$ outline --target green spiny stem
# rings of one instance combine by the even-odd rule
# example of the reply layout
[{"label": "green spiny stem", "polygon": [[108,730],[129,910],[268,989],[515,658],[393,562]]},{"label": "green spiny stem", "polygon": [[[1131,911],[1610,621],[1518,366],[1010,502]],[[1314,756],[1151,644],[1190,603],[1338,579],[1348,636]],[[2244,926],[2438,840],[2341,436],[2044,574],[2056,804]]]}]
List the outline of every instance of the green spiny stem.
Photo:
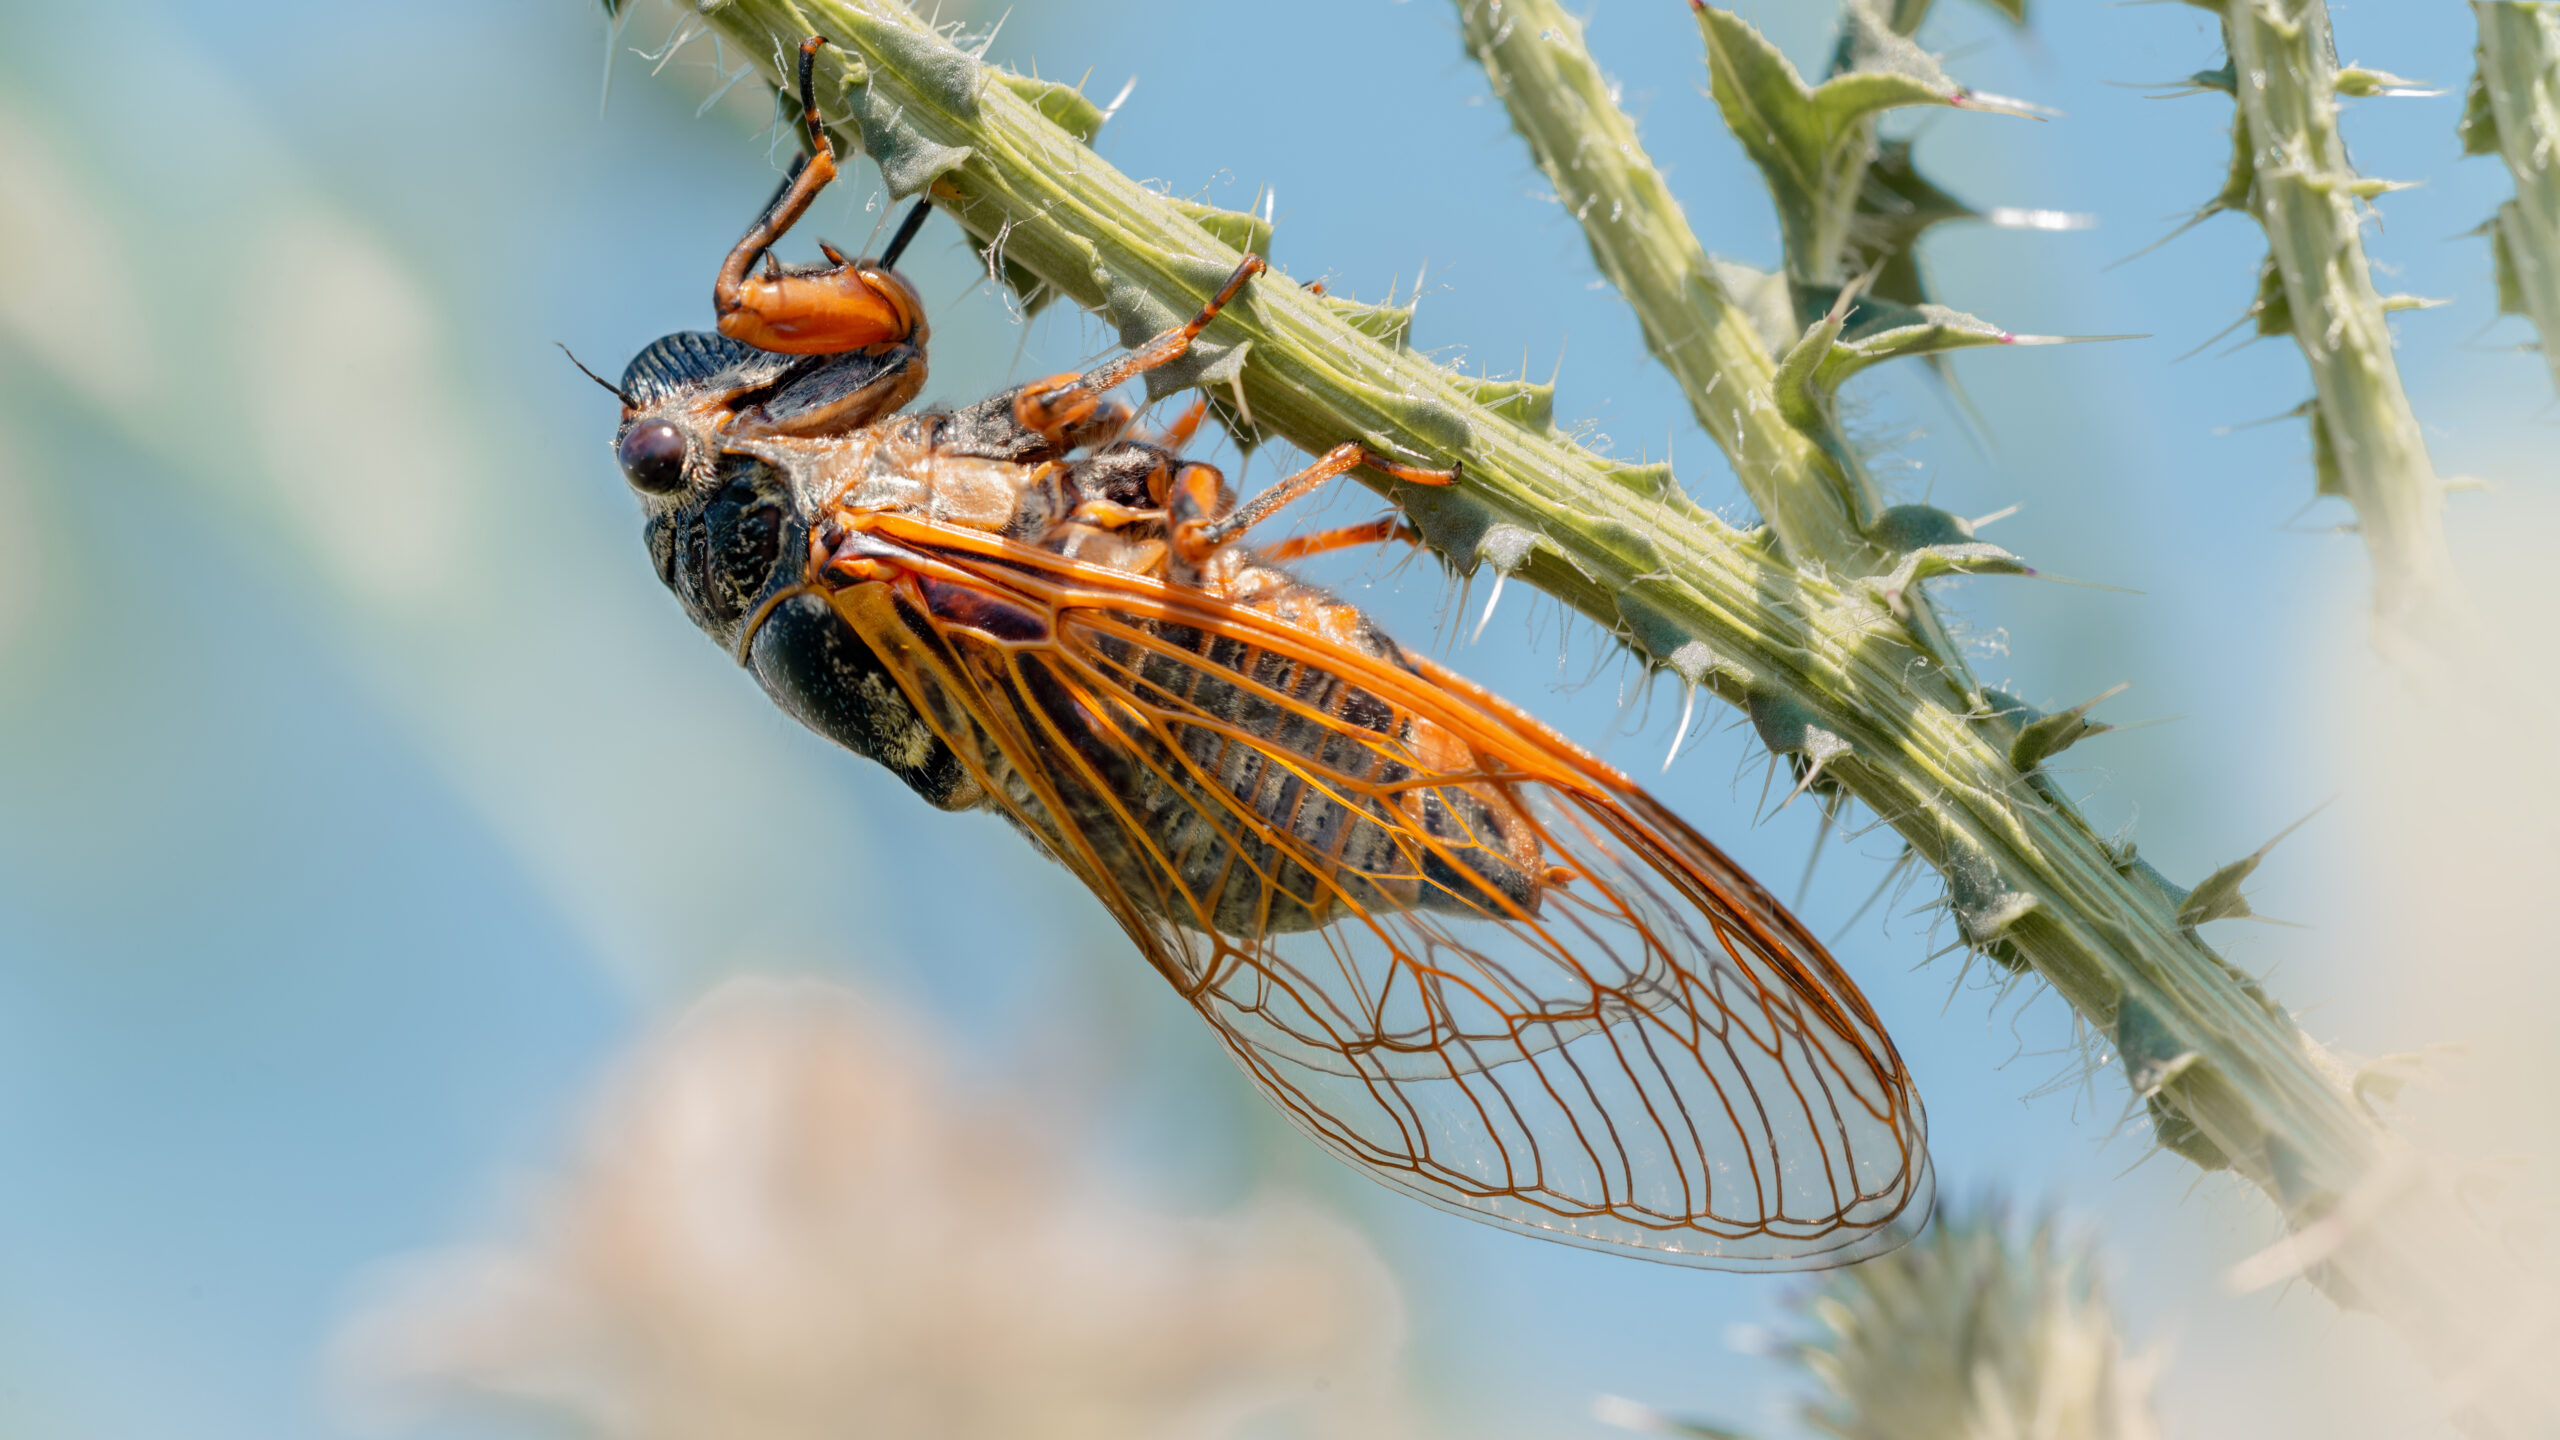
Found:
[{"label": "green spiny stem", "polygon": [[[1579,24],[1549,0],[1468,0],[1459,7],[1468,40],[1565,203],[1580,217],[1596,258],[1637,311],[1655,344],[1754,495],[1822,494],[1835,476],[1870,484],[1860,470],[1834,468],[1829,452],[1777,417],[1772,363],[1758,345],[1677,343],[1678,337],[1749,330],[1748,323],[1683,313],[1700,296],[1730,312],[1714,268],[1634,135],[1633,123],[1608,100],[1609,87],[1582,44]],[[1855,516],[1880,513],[1872,488],[1859,492],[1858,507],[1799,508],[1802,536],[1787,552],[1822,556],[1847,574],[1871,573],[1882,552],[1860,532]],[[1769,428],[1798,442],[1793,451],[1767,447],[1800,467],[1793,473],[1745,463],[1748,453],[1715,423],[1724,413],[1771,416]],[[2055,982],[2100,1026],[2117,1026],[2119,984],[2087,985],[2077,956],[2058,971]],[[2038,800],[2060,825],[2087,829],[2065,798],[2040,784]],[[1940,670],[1951,686],[1969,684],[1953,664]],[[1963,863],[1964,856],[1930,855],[1942,868]],[[1907,608],[1925,614],[1926,598],[1912,598]]]},{"label": "green spiny stem", "polygon": [[[1581,223],[1597,266],[1634,308],[1650,351],[1677,379],[1699,424],[1722,450],[1786,558],[1855,578],[1886,573],[1900,557],[1866,538],[1884,507],[1877,488],[1852,447],[1834,433],[1819,441],[1793,424],[1774,402],[1777,362],[1753,315],[1728,291],[1719,268],[1700,244],[1583,42],[1580,21],[1550,0],[1461,0],[1458,9],[1465,41],[1567,209]],[[1908,619],[1915,636],[1940,666],[1962,675],[1966,661],[1925,598],[1914,598]],[[1848,246],[1845,228],[1837,223],[1824,259],[1799,272],[1806,279],[1838,285]],[[1852,195],[1874,151],[1870,129],[1863,144],[1844,147],[1856,156],[1856,172],[1836,184]]]},{"label": "green spiny stem", "polygon": [[[2212,1139],[2180,1150],[2211,1165],[2276,1146],[2355,1169],[2367,1143],[2360,1118],[2345,1113],[2309,1042],[2179,921],[2182,896],[2143,866],[2117,863],[2065,797],[2026,767],[1973,764],[1989,727],[1966,721],[1904,749],[1929,776],[1916,785],[1869,762],[1861,745],[1836,773],[1949,879],[1970,939],[2034,966],[2102,1033],[2117,1035],[2130,1080],[2170,1102],[2164,1132]],[[1891,557],[1865,534],[1882,505],[1864,474],[1787,422],[1773,397],[1776,369],[1654,168],[1581,39],[1581,26],[1551,0],[1459,0],[1465,37],[1567,208],[1579,217],[1598,265],[1635,307],[1649,339],[1782,537],[1787,555],[1821,558],[1837,575],[1870,575]],[[1978,711],[1980,697],[1956,663],[1909,674],[1906,689],[1935,702],[1932,719]],[[2006,859],[1947,838],[1965,835],[1985,810],[2033,820],[2025,852]],[[2248,1095],[2226,1077],[2290,1075],[2297,1112],[2260,1111],[2273,1094]],[[2299,1188],[2241,1159],[2289,1214],[2303,1202]],[[2181,1013],[2176,1042],[2139,1038],[2161,1003]],[[2146,1072],[2144,1058],[2222,1051],[2203,1066],[2158,1065]],[[1826,700],[1861,707],[1881,699],[1829,689]],[[1896,638],[1905,644],[1944,635],[1934,621]],[[1941,742],[1969,752],[1961,767],[1932,752]],[[2019,897],[2032,897],[2014,922],[1990,924]],[[1905,622],[1928,615],[1926,598],[1910,598]],[[2231,1027],[2211,1039],[2188,1027],[2196,1023]],[[2040,889],[2063,870],[2082,884]],[[2094,883],[2102,870],[2137,884]]]},{"label": "green spiny stem", "polygon": [[2221,11],[2250,176],[2249,207],[2265,231],[2297,341],[2315,381],[2315,452],[2327,457],[2337,490],[2355,510],[2375,573],[2375,613],[2388,626],[2428,633],[2457,609],[2442,526],[2442,489],[2400,379],[2381,297],[2374,287],[2361,239],[2360,187],[2338,127],[2339,71],[2324,0],[2223,0]]},{"label": "green spiny stem", "polygon": [[[1370,337],[1343,306],[1271,275],[1256,283],[1204,338],[1201,379],[1239,395],[1255,424],[1313,450],[1352,436],[1428,463],[1464,458],[1467,482],[1451,491],[1382,484],[1441,555],[1463,570],[1489,561],[1562,599],[1624,639],[1642,657],[1750,712],[1775,745],[1824,758],[1824,775],[1876,811],[1948,879],[1965,938],[2011,963],[2031,963],[2148,1078],[2144,1087],[2191,1129],[2192,1149],[2247,1174],[2297,1222],[2324,1215],[2369,1171],[2385,1139],[2352,1100],[2338,1068],[2181,920],[2178,890],[2093,833],[2041,774],[2021,774],[2009,757],[2021,722],[1919,646],[1886,586],[1786,564],[1763,539],[1718,522],[1650,468],[1613,463],[1488,403],[1487,386]],[[865,146],[899,194],[924,188],[1010,265],[1140,336],[1195,308],[1239,258],[1185,209],[1117,173],[1044,111],[1034,86],[984,69],[894,0],[726,0],[710,19],[780,75],[799,38],[819,32],[839,43],[821,55],[823,108],[858,115]],[[1748,404],[1774,405],[1763,379]]]},{"label": "green spiny stem", "polygon": [[1841,466],[1769,404],[1776,364],[1750,313],[1728,291],[1580,41],[1580,24],[1562,8],[1539,0],[1466,0],[1458,6],[1466,43],[1538,157],[1563,206],[1581,222],[1600,270],[1634,307],[1650,350],[1680,383],[1698,421],[1724,453],[1787,556],[1854,575],[1874,567],[1862,532],[1881,507],[1862,475]]},{"label": "green spiny stem", "polygon": [[[2329,1232],[2311,1276],[2338,1300],[2385,1311],[2440,1371],[2458,1375],[2530,1300],[2514,1269],[2450,1203],[2448,1192],[2395,1144],[2336,1111],[2334,1067],[2264,999],[2197,941],[2192,927],[2218,915],[2246,913],[2236,889],[2258,857],[2228,865],[2180,899],[2145,866],[2136,870],[2156,887],[2144,896],[2077,894],[2068,902],[2098,906],[2075,916],[2111,948],[2093,956],[2047,926],[2057,915],[2049,893],[1985,948],[2033,965],[2091,1022],[2109,1029],[2130,1084],[2146,1097],[2162,1145],[2203,1165],[2237,1162],[2306,1233]],[[1648,337],[1678,336],[1700,321],[1676,308],[1707,289],[1686,277],[1732,273],[1707,260],[1580,42],[1580,26],[1543,0],[1459,1],[1468,40],[1562,198],[1581,220],[1597,260],[1642,316]],[[1654,342],[1706,420],[1709,396],[1747,414],[1762,408],[1751,388],[1771,373],[1749,354],[1721,370],[1708,347],[1669,346]],[[2078,739],[2087,722],[2069,712],[2022,725],[2009,758],[2038,790],[2049,859],[2087,834],[2069,803],[2033,773],[2047,733]],[[2022,889],[1986,896],[1976,854],[1932,849],[1931,837],[1953,827],[1903,823],[1897,827],[1943,874],[1968,938],[1980,939],[1971,915],[1996,914]],[[2560,1405],[2509,1365],[2472,1381],[2483,1427],[2546,1425]],[[2272,1112],[2232,1076],[2265,1078],[2300,1064],[2329,1077],[2330,1094],[2301,1112]],[[1856,465],[1774,480],[1727,446],[1752,493],[1821,492],[1832,474],[1863,483]],[[2313,1171],[2379,1156],[2348,1200],[2304,1185],[2296,1165],[2314,1154]],[[1862,560],[1857,532],[1793,541],[1790,554],[1825,556],[1846,571]],[[2135,937],[2159,932],[2141,908],[2166,897],[2185,926],[2182,947],[2159,953]],[[1711,49],[1737,52],[1757,39],[1732,19],[1700,6]],[[1814,464],[1847,452],[1828,413],[1816,413]],[[2183,1007],[2170,1029],[2152,1032],[2154,994],[2172,993]],[[2207,1011],[2236,1026],[2209,1039],[2183,1027]],[[1860,508],[1813,512],[1813,524],[1876,511],[1871,489]],[[2230,1148],[2230,1136],[2260,1135],[2259,1165]],[[1871,805],[1881,791],[1852,770],[1845,783]],[[1839,263],[1789,255],[1791,273]],[[1726,106],[1728,123],[1755,118],[1746,107]],[[1954,684],[1962,673],[1949,665],[1931,679]],[[2034,882],[2018,871],[1986,887]],[[1891,527],[1870,523],[1863,534],[1872,542]],[[2135,911],[2111,916],[2104,906],[2129,903]],[[1719,85],[1751,78],[1719,72]],[[2267,1050],[2270,1031],[2291,1033]]]},{"label": "green spiny stem", "polygon": [[2503,278],[2511,282],[2513,295],[2501,298],[2523,313],[2536,328],[2556,386],[2560,386],[2560,5],[2532,0],[2474,0],[2479,30],[2477,81],[2495,126],[2495,146],[2515,179],[2516,199],[2502,206],[2494,222]]}]

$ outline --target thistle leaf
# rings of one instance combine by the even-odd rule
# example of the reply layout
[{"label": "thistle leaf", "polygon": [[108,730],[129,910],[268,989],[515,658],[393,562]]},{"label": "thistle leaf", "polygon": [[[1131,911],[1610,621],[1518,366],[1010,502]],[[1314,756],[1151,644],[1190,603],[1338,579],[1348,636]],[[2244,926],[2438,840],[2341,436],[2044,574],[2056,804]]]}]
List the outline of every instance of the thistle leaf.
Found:
[{"label": "thistle leaf", "polygon": [[2466,156],[2494,155],[2500,153],[2501,141],[2491,95],[2484,76],[2475,72],[2466,90],[2464,110],[2457,127],[2457,135]]},{"label": "thistle leaf", "polygon": [[1222,243],[1241,253],[1259,254],[1269,259],[1273,230],[1271,224],[1255,215],[1201,203],[1174,199],[1170,203]]},{"label": "thistle leaf", "polygon": [[2086,719],[2089,710],[2129,688],[2127,684],[2120,684],[2070,709],[2035,718],[2022,725],[2010,752],[2012,763],[2023,775],[2032,772],[2053,756],[2086,738],[2109,731],[2115,726]]},{"label": "thistle leaf", "polygon": [[1075,86],[1016,74],[1003,74],[1000,81],[1016,95],[1028,101],[1045,116],[1079,142],[1089,145],[1103,122],[1103,112]]},{"label": "thistle leaf", "polygon": [[2254,913],[2240,888],[2275,847],[2320,812],[2316,809],[2279,832],[2252,854],[2218,868],[2197,885],[2181,903],[2177,916],[2180,924],[2191,927],[2223,918],[2254,918]]},{"label": "thistle leaf", "polygon": [[1326,310],[1365,336],[1403,352],[1410,349],[1410,333],[1414,312],[1414,307],[1366,304],[1344,297],[1328,295],[1321,300]]},{"label": "thistle leaf", "polygon": [[1929,55],[1857,3],[1844,10],[1843,54],[1850,67],[1813,87],[1759,31],[1732,13],[1701,4],[1695,12],[1707,50],[1712,93],[1731,131],[1763,174],[1779,210],[1788,255],[1817,278],[1840,259],[1875,148],[1871,122],[1885,111],[1910,105],[2031,113],[2014,102],[1978,95],[1953,82]]},{"label": "thistle leaf", "polygon": [[1554,388],[1551,384],[1521,380],[1480,379],[1454,376],[1454,383],[1487,409],[1534,431],[1547,432],[1553,429],[1552,419]]}]

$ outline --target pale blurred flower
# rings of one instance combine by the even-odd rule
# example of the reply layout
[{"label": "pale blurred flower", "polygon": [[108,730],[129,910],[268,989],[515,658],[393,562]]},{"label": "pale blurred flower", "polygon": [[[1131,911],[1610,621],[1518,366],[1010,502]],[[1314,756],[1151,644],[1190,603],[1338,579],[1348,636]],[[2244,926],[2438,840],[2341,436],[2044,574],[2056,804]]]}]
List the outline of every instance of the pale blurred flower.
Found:
[{"label": "pale blurred flower", "polygon": [[460,1400],[510,1402],[627,1440],[806,1440],[851,1436],[1126,1437],[1219,1435],[1268,1410],[1289,1412],[1309,1434],[1358,1438],[1410,1433],[1401,1369],[1402,1305],[1391,1276],[1357,1235],[1304,1203],[1269,1198],[1217,1219],[1182,1219],[1148,1208],[1080,1162],[1031,1098],[956,1092],[915,1024],[820,983],[731,982],[648,1045],[607,1093],[579,1158],[542,1190],[521,1238],[412,1259],[386,1278],[340,1337],[339,1375],[368,1420],[397,1423]]}]

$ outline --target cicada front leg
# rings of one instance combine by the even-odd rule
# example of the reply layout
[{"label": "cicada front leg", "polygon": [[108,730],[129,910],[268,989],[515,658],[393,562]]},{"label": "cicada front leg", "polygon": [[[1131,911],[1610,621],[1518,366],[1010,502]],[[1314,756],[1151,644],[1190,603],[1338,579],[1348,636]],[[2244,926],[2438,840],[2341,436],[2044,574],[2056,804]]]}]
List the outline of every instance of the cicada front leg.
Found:
[{"label": "cicada front leg", "polygon": [[[714,306],[719,333],[765,351],[796,355],[842,354],[888,344],[923,343],[927,329],[921,301],[911,286],[890,268],[923,216],[922,208],[913,213],[881,262],[850,259],[823,245],[829,264],[787,268],[772,256],[771,249],[807,212],[819,193],[838,176],[837,162],[814,97],[814,63],[825,37],[812,36],[801,46],[798,79],[809,152],[785,187],[729,253],[715,283]],[[762,274],[750,274],[762,260]]]}]

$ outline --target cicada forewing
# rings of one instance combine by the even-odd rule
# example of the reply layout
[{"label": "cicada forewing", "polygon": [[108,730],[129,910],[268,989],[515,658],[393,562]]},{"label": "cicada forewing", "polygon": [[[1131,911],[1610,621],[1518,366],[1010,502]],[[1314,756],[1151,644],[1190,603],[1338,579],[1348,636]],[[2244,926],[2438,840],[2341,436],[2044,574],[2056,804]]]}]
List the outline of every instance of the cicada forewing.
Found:
[{"label": "cicada forewing", "polygon": [[1374,635],[1293,622],[1285,604],[1247,603],[906,514],[853,518],[880,579],[821,588],[1000,812],[1081,877],[1294,1123],[1375,1178],[1438,1206],[1550,1238],[1721,1269],[1811,1269],[1894,1248],[1926,1222],[1932,1188],[1919,1100],[1890,1039],[1856,986],[1793,917],[1723,853],[1614,770],[1503,701]]}]

